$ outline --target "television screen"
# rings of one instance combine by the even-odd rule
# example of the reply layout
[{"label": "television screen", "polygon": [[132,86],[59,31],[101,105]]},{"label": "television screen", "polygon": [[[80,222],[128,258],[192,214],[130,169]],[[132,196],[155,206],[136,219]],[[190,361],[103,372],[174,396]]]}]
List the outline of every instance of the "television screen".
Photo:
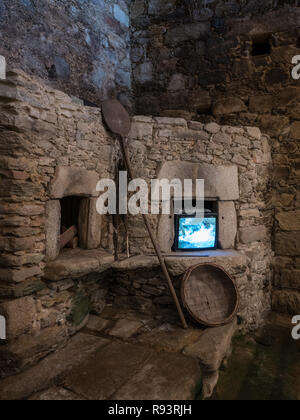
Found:
[{"label": "television screen", "polygon": [[178,246],[178,250],[190,249],[188,250],[197,249],[197,250],[204,249],[212,249],[216,248],[217,236],[217,218],[215,217],[196,218],[188,217],[179,218]]}]

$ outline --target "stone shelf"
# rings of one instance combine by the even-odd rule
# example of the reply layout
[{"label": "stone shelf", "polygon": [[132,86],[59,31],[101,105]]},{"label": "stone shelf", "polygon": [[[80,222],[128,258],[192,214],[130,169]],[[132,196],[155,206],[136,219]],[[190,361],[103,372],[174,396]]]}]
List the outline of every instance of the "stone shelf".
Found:
[{"label": "stone shelf", "polygon": [[[183,253],[179,253],[175,252],[171,254],[164,255],[167,267],[173,276],[181,275],[189,268],[194,265],[201,263],[216,264],[226,268],[231,267],[242,266],[246,264],[247,260],[246,256],[234,250],[216,250],[212,251],[193,252]],[[112,266],[112,268],[117,271],[131,271],[143,269],[153,269],[159,267],[159,262],[157,256],[147,256],[139,255],[141,256],[136,256],[116,262]]]},{"label": "stone shelf", "polygon": [[55,282],[66,279],[77,279],[91,273],[102,273],[111,267],[114,262],[114,256],[111,254],[102,250],[84,250],[79,248],[74,250],[70,249],[63,250],[58,258],[54,261],[47,263],[44,276],[45,280]]}]

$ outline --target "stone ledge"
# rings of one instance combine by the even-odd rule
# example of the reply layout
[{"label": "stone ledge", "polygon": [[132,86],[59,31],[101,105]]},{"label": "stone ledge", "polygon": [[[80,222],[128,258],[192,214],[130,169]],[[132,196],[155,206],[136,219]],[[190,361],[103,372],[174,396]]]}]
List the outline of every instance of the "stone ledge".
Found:
[{"label": "stone ledge", "polygon": [[114,261],[114,256],[102,250],[90,250],[77,249],[73,250],[63,250],[60,255],[55,261],[51,262],[46,265],[44,277],[46,280],[55,282],[66,279],[77,279],[91,273],[102,273],[111,267]]},{"label": "stone ledge", "polygon": [[[241,266],[247,263],[247,257],[240,253],[234,250],[227,250],[225,251],[219,250],[205,252],[205,251],[200,252],[178,253],[168,254],[164,256],[165,258],[166,264],[171,274],[175,276],[183,274],[186,270],[194,265],[201,263],[216,264],[226,267],[233,266]],[[140,269],[153,269],[159,267],[159,262],[157,256],[146,256],[140,255],[131,258],[116,262],[112,266],[113,269],[117,271],[132,271]]]}]

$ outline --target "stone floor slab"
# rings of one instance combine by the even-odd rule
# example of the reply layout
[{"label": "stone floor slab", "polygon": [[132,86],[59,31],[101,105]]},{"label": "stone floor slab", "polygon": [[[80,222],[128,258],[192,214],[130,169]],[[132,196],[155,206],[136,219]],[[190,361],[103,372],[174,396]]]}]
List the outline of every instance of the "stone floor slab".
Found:
[{"label": "stone floor slab", "polygon": [[195,399],[197,392],[201,387],[201,375],[200,368],[196,360],[184,356],[179,354],[172,354],[164,352],[154,354],[134,376],[124,385],[119,389],[113,397],[116,400],[159,400],[157,401],[169,400],[173,401],[178,400],[191,400]]},{"label": "stone floor slab", "polygon": [[230,352],[233,337],[237,330],[237,321],[236,319],[231,323],[224,326],[205,330],[197,342],[188,346],[184,349],[183,353],[189,356],[196,357],[199,361],[201,366],[206,373],[212,373],[219,370],[223,361]]},{"label": "stone floor slab", "polygon": [[110,399],[124,383],[126,383],[134,374],[140,370],[153,354],[151,350],[145,347],[121,342],[115,342],[97,352],[79,367],[74,369],[66,378],[64,382],[64,387],[89,400],[103,400]]},{"label": "stone floor slab", "polygon": [[104,331],[108,326],[110,322],[109,320],[94,315],[90,315],[89,321],[86,327],[87,327],[87,329],[93,332],[100,333]]},{"label": "stone floor slab", "polygon": [[189,328],[187,331],[181,328],[170,324],[165,324],[149,332],[144,334],[138,337],[138,341],[142,344],[149,345],[161,350],[172,352],[181,352],[185,347],[190,345],[197,341],[204,331],[200,329]]},{"label": "stone floor slab", "polygon": [[126,319],[122,319],[118,321],[109,333],[109,335],[120,338],[124,339],[128,339],[137,333],[139,329],[143,326],[143,323],[139,321],[135,320]]},{"label": "stone floor slab", "polygon": [[54,387],[36,394],[30,398],[28,399],[31,401],[80,401],[85,400],[84,398],[80,397],[73,393],[63,388],[59,387]]},{"label": "stone floor slab", "polygon": [[71,370],[89,357],[92,353],[108,344],[110,340],[80,333],[70,340],[65,348],[61,349],[50,355],[33,367],[18,375],[6,378],[0,381],[0,400],[22,400],[27,398],[37,392],[50,386],[62,375]]}]

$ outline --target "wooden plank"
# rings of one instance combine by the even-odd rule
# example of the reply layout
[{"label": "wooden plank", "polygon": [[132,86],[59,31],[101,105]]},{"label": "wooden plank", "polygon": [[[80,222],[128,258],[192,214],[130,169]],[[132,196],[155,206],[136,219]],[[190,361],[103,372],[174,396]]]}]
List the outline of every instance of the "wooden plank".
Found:
[{"label": "wooden plank", "polygon": [[61,235],[60,240],[60,249],[63,249],[68,243],[69,242],[74,239],[75,236],[77,235],[78,231],[75,225],[71,227]]},{"label": "wooden plank", "polygon": [[79,239],[77,236],[72,239],[72,240],[68,242],[67,247],[68,248],[74,249],[78,248],[79,243]]}]

